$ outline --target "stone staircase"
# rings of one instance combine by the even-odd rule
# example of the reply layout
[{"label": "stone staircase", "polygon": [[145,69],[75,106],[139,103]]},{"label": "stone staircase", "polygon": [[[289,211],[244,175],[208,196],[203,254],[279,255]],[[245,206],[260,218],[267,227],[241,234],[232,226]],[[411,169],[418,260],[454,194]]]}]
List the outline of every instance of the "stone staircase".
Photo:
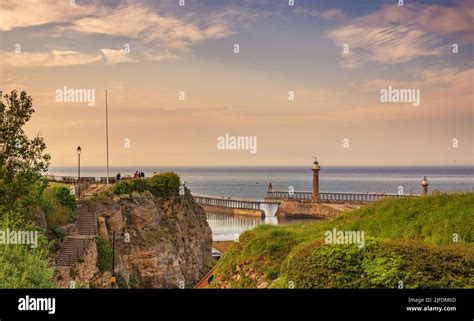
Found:
[{"label": "stone staircase", "polygon": [[78,233],[77,235],[68,236],[64,242],[55,260],[57,266],[71,266],[75,263],[95,237],[97,233],[97,228],[96,219],[94,213],[90,212],[86,206],[82,202],[77,202],[76,211],[78,217],[77,221]]}]

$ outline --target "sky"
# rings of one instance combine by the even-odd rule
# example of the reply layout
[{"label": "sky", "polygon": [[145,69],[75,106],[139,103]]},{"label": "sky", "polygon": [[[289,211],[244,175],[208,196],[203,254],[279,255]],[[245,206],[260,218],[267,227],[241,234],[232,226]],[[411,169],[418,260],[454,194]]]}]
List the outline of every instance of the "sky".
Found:
[{"label": "sky", "polygon": [[[473,125],[474,85],[474,2],[469,0],[447,1],[379,1],[337,0],[329,1],[305,1],[249,0],[185,0],[183,7],[178,0],[158,1],[2,0],[0,4],[0,89],[5,94],[12,90],[25,91],[32,96],[35,113],[27,128],[28,136],[40,134],[45,140],[52,158],[52,166],[73,166],[77,163],[76,146],[82,147],[81,163],[85,166],[101,166],[106,162],[105,121],[105,90],[108,90],[109,152],[111,166],[276,166],[308,165],[316,155],[320,163],[328,166],[415,165],[472,165],[474,160]],[[60,100],[66,88],[70,90],[86,89],[94,98],[94,104],[76,97],[71,101]],[[256,142],[254,150],[246,146],[236,150],[230,142],[223,150],[217,142],[225,136]],[[394,91],[411,93],[404,102],[397,102]],[[382,99],[382,91],[392,89],[389,101]],[[413,101],[418,92],[419,104]]]}]

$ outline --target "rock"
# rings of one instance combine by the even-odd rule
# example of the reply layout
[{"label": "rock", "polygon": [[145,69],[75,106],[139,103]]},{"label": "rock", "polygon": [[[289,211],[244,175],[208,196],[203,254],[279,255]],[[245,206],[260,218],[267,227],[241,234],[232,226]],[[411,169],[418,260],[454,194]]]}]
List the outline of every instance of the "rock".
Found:
[{"label": "rock", "polygon": [[[100,206],[100,214],[105,217],[105,223],[102,228],[99,222],[99,233],[107,240],[115,232],[116,240],[115,244],[116,252],[116,272],[125,278],[130,286],[142,288],[173,288],[182,286],[191,287],[208,271],[213,261],[212,256],[212,234],[203,209],[198,205],[188,191],[182,196],[175,196],[168,199],[154,197],[150,192],[138,193],[132,193],[125,197],[115,198]],[[103,284],[102,278],[95,276],[94,284]],[[123,233],[129,233],[130,241],[126,243]]]},{"label": "rock", "polygon": [[106,221],[107,227],[108,225],[108,230],[112,232],[113,230],[116,234],[120,234],[124,229],[125,225],[124,217],[121,210],[119,209],[114,212]]},{"label": "rock", "polygon": [[99,217],[98,220],[98,228],[99,236],[103,238],[104,240],[108,240],[109,238],[108,231],[105,223],[105,219],[103,217]]},{"label": "rock", "polygon": [[67,224],[64,228],[66,236],[75,235],[79,232],[78,231],[76,224],[72,223],[74,224]]}]

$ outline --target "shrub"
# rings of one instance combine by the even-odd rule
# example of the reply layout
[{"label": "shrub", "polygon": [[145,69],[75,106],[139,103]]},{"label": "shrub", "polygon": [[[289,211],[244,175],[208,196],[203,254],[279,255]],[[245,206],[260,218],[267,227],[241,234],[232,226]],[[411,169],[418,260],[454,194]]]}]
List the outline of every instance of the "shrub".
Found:
[{"label": "shrub", "polygon": [[453,245],[449,246],[435,246],[415,241],[381,240],[373,239],[366,242],[365,248],[359,248],[353,245],[323,245],[318,241],[309,244],[295,253],[284,272],[289,280],[294,280],[297,288],[396,288],[401,284],[406,288],[473,288],[472,267],[474,260],[474,252],[471,245],[465,248]]},{"label": "shrub", "polygon": [[124,277],[119,273],[118,272],[116,276],[117,282],[117,284],[118,288],[123,289],[129,288],[129,287]]},{"label": "shrub", "polygon": [[0,245],[0,288],[49,288],[53,287],[53,278],[54,270],[49,266],[47,258],[47,251],[41,248],[32,249],[25,245]]},{"label": "shrub", "polygon": [[180,177],[176,173],[172,172],[169,172],[157,175],[150,178],[149,181],[150,191],[156,196],[165,197],[169,197],[177,194],[179,190],[180,184]]},{"label": "shrub", "polygon": [[60,226],[68,223],[69,222],[73,222],[78,218],[75,211],[76,205],[75,197],[71,195],[69,191],[66,187],[55,185],[50,185],[45,191],[43,195],[44,203],[43,208],[45,212],[46,216],[46,220],[49,227]]},{"label": "shrub", "polygon": [[[31,246],[26,244],[0,244],[0,288],[49,288],[53,287],[53,278],[54,270],[50,265],[48,259],[48,248],[50,244],[40,231],[38,234],[38,243],[36,248],[31,248]],[[8,220],[8,222],[4,221],[0,222],[0,230],[4,231],[8,228],[11,230],[37,231],[37,227],[30,223],[22,221],[14,221]]]},{"label": "shrub", "polygon": [[117,195],[128,194],[133,193],[131,192],[136,192],[140,193],[150,189],[148,182],[148,179],[130,179],[128,180],[124,180],[120,181],[114,185],[113,189],[113,193]]},{"label": "shrub", "polygon": [[267,280],[275,280],[278,276],[279,273],[277,269],[273,267],[270,267],[267,272],[266,277]]},{"label": "shrub", "polygon": [[112,246],[109,244],[110,243],[101,237],[99,235],[96,239],[97,253],[97,266],[99,270],[99,271],[103,272],[108,271],[112,271],[113,265],[113,257]]},{"label": "shrub", "polygon": [[73,211],[76,209],[76,203],[75,196],[70,193],[69,189],[68,189],[64,187],[60,187],[56,189],[56,193],[55,193],[58,200],[61,205],[64,206]]},{"label": "shrub", "polygon": [[166,172],[168,173],[159,174],[147,179],[139,178],[141,179],[133,179],[123,180],[115,184],[113,188],[113,193],[116,195],[129,194],[133,192],[137,192],[140,193],[146,191],[150,191],[154,195],[158,197],[170,197],[177,194],[179,190],[180,184],[180,177],[176,173],[170,172]]}]

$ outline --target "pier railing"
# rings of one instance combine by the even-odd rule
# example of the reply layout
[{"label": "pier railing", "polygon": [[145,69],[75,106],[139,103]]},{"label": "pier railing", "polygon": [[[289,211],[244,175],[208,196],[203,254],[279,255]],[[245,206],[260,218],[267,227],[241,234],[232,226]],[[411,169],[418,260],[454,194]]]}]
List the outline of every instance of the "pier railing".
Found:
[{"label": "pier railing", "polygon": [[217,197],[202,195],[198,195],[192,194],[196,202],[203,205],[217,206],[229,208],[246,209],[252,209],[259,210],[260,208],[261,201],[234,198],[226,197]]},{"label": "pier railing", "polygon": [[[399,198],[416,197],[420,195],[409,195],[390,193],[359,193],[337,192],[319,192],[319,201],[331,203],[354,202],[366,203],[370,202],[374,202],[384,198]],[[310,200],[312,196],[312,192],[303,191],[295,192],[291,193],[287,191],[268,191],[267,194],[266,199],[287,199],[306,200]]]}]

